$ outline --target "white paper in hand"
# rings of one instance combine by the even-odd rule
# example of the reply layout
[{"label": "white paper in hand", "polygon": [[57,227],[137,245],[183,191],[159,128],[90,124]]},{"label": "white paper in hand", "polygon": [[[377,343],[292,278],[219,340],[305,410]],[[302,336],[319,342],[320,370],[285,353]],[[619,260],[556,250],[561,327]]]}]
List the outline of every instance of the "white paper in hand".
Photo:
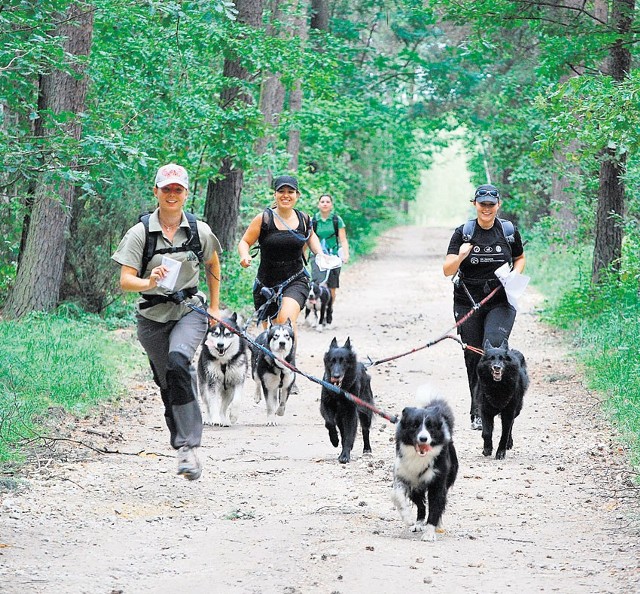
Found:
[{"label": "white paper in hand", "polygon": [[171,292],[173,291],[181,268],[181,262],[163,255],[162,260],[162,265],[168,268],[168,272],[165,277],[157,282],[157,285]]},{"label": "white paper in hand", "polygon": [[324,271],[334,269],[340,267],[342,263],[341,259],[335,255],[329,255],[322,253],[315,255],[315,261],[317,266],[319,270]]},{"label": "white paper in hand", "polygon": [[509,264],[507,262],[495,271],[495,274],[504,287],[508,301],[518,312],[518,305],[517,301],[523,294],[530,280],[530,277],[511,270]]}]

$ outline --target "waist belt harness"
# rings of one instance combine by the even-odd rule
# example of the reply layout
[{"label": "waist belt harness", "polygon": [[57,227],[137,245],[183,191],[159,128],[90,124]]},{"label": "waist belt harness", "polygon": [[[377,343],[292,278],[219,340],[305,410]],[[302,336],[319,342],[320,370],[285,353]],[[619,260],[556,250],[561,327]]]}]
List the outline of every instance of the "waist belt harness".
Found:
[{"label": "waist belt harness", "polygon": [[197,287],[190,287],[168,295],[150,295],[142,294],[142,298],[146,301],[140,304],[140,308],[141,310],[149,308],[162,303],[167,303],[169,302],[177,304],[181,303],[189,297],[196,295],[198,291]]}]

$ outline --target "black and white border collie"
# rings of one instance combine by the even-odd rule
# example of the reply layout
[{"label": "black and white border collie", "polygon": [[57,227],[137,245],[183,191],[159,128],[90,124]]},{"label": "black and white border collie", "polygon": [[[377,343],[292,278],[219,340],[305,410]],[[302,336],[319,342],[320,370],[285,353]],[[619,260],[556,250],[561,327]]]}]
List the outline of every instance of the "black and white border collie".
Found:
[{"label": "black and white border collie", "polygon": [[[410,526],[413,532],[423,532],[422,541],[436,541],[436,528],[441,527],[441,519],[446,506],[448,489],[454,484],[458,470],[458,459],[452,439],[454,421],[451,409],[444,400],[437,398],[422,407],[408,407],[404,409],[396,430],[396,453],[392,499],[402,518]],[[412,522],[411,503],[417,505],[417,520]],[[428,502],[428,518],[426,512]]]}]

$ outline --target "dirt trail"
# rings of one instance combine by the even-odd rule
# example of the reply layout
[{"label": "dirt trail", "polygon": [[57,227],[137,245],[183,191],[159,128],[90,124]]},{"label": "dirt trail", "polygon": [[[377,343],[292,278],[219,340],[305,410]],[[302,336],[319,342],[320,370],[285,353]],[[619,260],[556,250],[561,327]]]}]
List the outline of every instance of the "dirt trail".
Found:
[{"label": "dirt trail", "polygon": [[[413,403],[418,386],[429,382],[448,399],[456,416],[455,440],[460,460],[460,472],[445,517],[446,532],[434,543],[422,542],[403,525],[389,498],[394,451],[393,426],[378,417],[372,433],[373,458],[363,458],[359,435],[351,464],[339,465],[319,414],[319,387],[302,377],[279,427],[265,427],[265,406],[252,403],[253,382],[247,381],[239,425],[229,428],[206,428],[202,452],[205,468],[201,481],[191,483],[175,475],[176,460],[168,445],[158,397],[148,381],[139,383],[119,410],[107,410],[75,428],[83,441],[124,453],[101,455],[79,446],[67,450],[63,461],[43,460],[28,471],[28,489],[0,497],[0,593],[337,593],[441,592],[451,593],[560,592],[564,594],[640,592],[639,538],[629,524],[638,511],[614,493],[625,485],[623,454],[612,439],[610,427],[600,418],[595,398],[586,391],[562,341],[536,321],[535,307],[539,297],[529,290],[512,336],[512,344],[527,356],[532,383],[514,430],[515,447],[502,462],[482,457],[480,433],[470,429],[461,347],[451,340],[370,370],[378,406],[395,414]],[[311,374],[322,376],[322,355],[334,334],[342,342],[349,336],[360,356],[377,359],[406,351],[441,335],[452,323],[450,282],[441,275],[441,264],[449,236],[448,229],[396,228],[382,237],[374,255],[346,270],[335,313],[335,329],[324,333],[301,328],[298,364]]]}]

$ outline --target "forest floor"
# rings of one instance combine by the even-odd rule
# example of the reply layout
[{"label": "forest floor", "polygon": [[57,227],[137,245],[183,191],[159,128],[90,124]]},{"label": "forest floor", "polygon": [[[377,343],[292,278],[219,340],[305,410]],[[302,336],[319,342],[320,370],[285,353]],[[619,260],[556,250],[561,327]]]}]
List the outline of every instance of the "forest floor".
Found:
[{"label": "forest floor", "polygon": [[[373,457],[363,457],[359,434],[351,464],[339,465],[319,413],[319,385],[298,377],[299,394],[292,396],[278,427],[266,427],[264,405],[253,404],[253,382],[247,379],[239,423],[231,428],[205,428],[201,456],[205,466],[201,480],[192,483],[176,475],[175,453],[168,447],[160,400],[146,370],[124,399],[83,420],[60,419],[60,434],[115,453],[102,454],[81,445],[60,441],[26,468],[20,489],[0,494],[0,593],[281,593],[389,593],[393,592],[619,594],[640,593],[640,514],[629,477],[625,453],[600,411],[599,399],[586,389],[568,343],[536,319],[540,296],[528,288],[510,342],[527,356],[531,380],[522,413],[514,425],[514,447],[503,461],[483,457],[480,432],[471,430],[468,416],[469,400],[460,345],[450,340],[369,370],[378,407],[395,414],[414,404],[417,388],[428,383],[450,402],[456,416],[455,441],[461,465],[458,480],[451,490],[442,533],[435,543],[423,542],[402,523],[390,499],[394,453],[394,425],[377,417],[372,432]],[[450,230],[402,226],[381,236],[375,253],[344,270],[332,328],[322,333],[302,326],[299,337],[298,366],[321,378],[323,354],[334,335],[342,344],[349,336],[361,359],[377,359],[406,352],[442,335],[453,324],[451,283],[440,272]]]}]

